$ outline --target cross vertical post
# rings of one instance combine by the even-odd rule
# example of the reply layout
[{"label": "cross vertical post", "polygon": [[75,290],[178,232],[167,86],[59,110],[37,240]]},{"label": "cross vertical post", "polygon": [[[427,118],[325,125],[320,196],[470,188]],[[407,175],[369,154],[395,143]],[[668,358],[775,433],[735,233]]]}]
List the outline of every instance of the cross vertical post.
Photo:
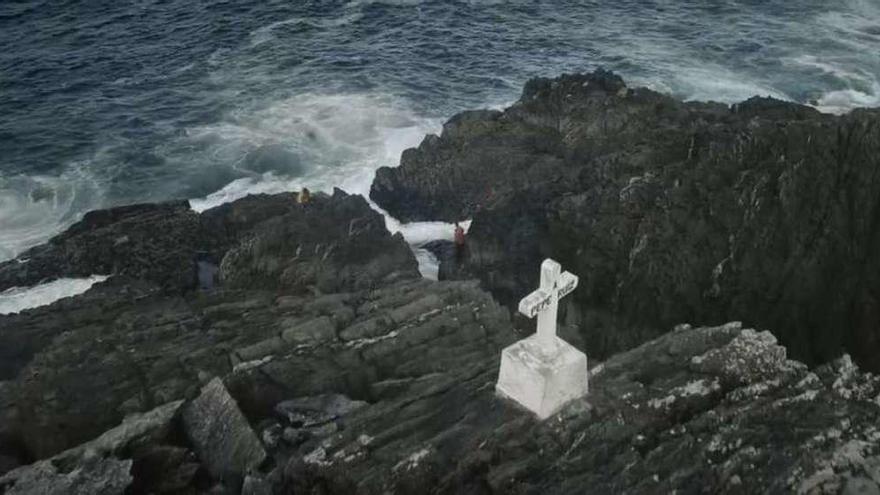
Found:
[{"label": "cross vertical post", "polygon": [[561,272],[561,265],[554,260],[548,259],[541,264],[540,289],[548,295],[547,306],[537,314],[537,332],[540,343],[549,346],[554,343],[556,335],[556,331],[558,308],[558,300],[557,281],[559,280]]}]

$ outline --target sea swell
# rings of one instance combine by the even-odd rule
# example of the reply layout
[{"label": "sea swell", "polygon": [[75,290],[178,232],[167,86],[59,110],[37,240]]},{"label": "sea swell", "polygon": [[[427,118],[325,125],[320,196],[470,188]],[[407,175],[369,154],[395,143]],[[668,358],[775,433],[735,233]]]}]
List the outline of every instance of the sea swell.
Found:
[{"label": "sea swell", "polygon": [[364,195],[377,167],[398,164],[401,150],[418,144],[426,133],[438,132],[444,119],[463,109],[504,106],[514,101],[527,78],[605,67],[620,73],[631,85],[643,85],[689,100],[716,100],[731,104],[757,94],[810,104],[826,112],[843,113],[857,106],[880,106],[880,9],[874,2],[850,0],[832,5],[814,0],[769,3],[624,0],[615,3],[565,1],[543,4],[520,1],[365,1],[277,4],[259,2],[198,5],[182,0],[158,4],[83,4],[74,9],[38,7],[36,1],[0,6],[0,39],[8,49],[0,53],[0,212],[0,260],[9,258],[59,232],[90,209],[143,201],[189,198],[197,211],[252,193],[286,191],[305,187],[328,191],[335,186]]}]

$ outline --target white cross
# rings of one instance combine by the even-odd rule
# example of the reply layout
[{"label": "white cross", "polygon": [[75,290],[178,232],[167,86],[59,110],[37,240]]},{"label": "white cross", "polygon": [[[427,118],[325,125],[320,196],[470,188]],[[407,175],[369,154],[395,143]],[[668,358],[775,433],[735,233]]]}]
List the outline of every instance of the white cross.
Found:
[{"label": "white cross", "polygon": [[540,287],[520,301],[519,312],[530,318],[538,316],[537,329],[538,341],[543,345],[552,345],[556,337],[556,330],[558,306],[558,300],[570,293],[578,286],[578,277],[567,271],[563,272],[559,263],[551,259],[545,259],[541,266]]}]

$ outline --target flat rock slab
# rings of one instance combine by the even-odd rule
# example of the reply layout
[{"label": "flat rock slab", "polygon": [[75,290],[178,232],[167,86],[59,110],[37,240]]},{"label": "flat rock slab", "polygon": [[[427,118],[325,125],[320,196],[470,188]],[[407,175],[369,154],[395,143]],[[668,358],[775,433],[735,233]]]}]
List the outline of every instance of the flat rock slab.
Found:
[{"label": "flat rock slab", "polygon": [[249,470],[261,464],[266,459],[266,454],[260,442],[234,400],[229,394],[220,378],[215,378],[202,388],[201,395],[184,408],[182,417],[186,432],[197,454],[214,478],[221,479],[228,474],[244,475]]}]

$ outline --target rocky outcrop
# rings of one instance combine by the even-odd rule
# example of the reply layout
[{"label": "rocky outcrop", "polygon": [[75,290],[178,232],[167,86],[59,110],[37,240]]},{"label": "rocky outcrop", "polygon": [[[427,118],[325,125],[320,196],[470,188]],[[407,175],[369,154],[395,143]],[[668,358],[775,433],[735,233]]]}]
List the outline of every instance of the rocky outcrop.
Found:
[{"label": "rocky outcrop", "polygon": [[371,209],[362,197],[348,195],[338,190],[332,198],[317,197],[302,208],[264,221],[226,254],[220,267],[220,276],[226,286],[237,288],[280,288],[291,291],[302,291],[311,285],[323,292],[335,292],[366,289],[397,280],[419,278],[418,267],[407,244],[400,233],[392,237],[385,228],[383,216]]},{"label": "rocky outcrop", "polygon": [[465,112],[450,119],[440,136],[427,136],[418,148],[404,151],[399,167],[379,170],[370,197],[394,215],[405,220],[456,220],[473,216],[468,236],[469,256],[462,269],[440,271],[455,277],[476,277],[500,300],[510,307],[536,286],[540,261],[550,256],[581,277],[581,284],[563,310],[566,323],[577,326],[592,356],[605,356],[641,343],[684,321],[715,323],[744,318],[747,324],[772,329],[797,358],[813,364],[828,361],[846,350],[869,369],[880,369],[880,110],[861,109],[842,116],[826,115],[800,105],[759,97],[734,105],[680,101],[643,88],[628,88],[618,76],[602,72],[529,81],[517,103],[504,111]]},{"label": "rocky outcrop", "polygon": [[124,275],[153,282],[164,288],[178,291],[193,288],[196,282],[195,255],[204,241],[200,227],[199,216],[190,209],[186,201],[169,203],[134,205],[90,212],[80,221],[45,244],[25,252],[18,259],[0,263],[0,291],[15,286],[32,286],[44,281],[65,277],[88,277],[94,274],[107,274]]},{"label": "rocky outcrop", "polygon": [[187,202],[134,205],[90,212],[80,221],[45,244],[31,249],[15,260],[0,263],[0,291],[17,286],[28,286],[63,277],[86,277],[96,274],[120,276],[155,284],[165,292],[184,293],[212,283],[199,279],[200,271],[211,273],[228,257],[220,276],[225,278],[227,287],[259,286],[266,289],[278,286],[301,289],[319,284],[322,290],[338,290],[344,286],[363,288],[385,279],[418,277],[417,266],[401,236],[391,236],[384,227],[384,219],[361,198],[336,190],[332,198],[324,194],[316,194],[308,205],[300,205],[293,194],[251,196],[198,214],[191,210]]}]

